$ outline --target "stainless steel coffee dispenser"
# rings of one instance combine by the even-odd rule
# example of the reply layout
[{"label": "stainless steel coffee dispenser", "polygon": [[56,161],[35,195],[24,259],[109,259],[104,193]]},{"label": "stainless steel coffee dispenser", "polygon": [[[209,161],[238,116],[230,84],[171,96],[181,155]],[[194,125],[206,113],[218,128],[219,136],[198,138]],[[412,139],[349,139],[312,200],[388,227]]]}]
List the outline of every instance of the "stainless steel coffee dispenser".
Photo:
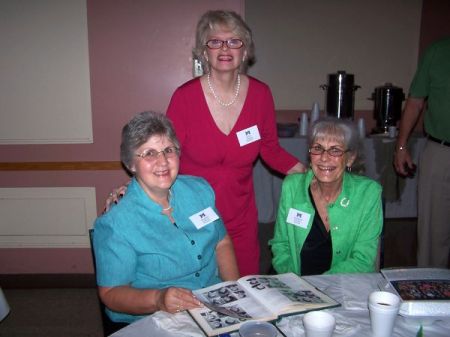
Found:
[{"label": "stainless steel coffee dispenser", "polygon": [[328,75],[328,84],[319,86],[326,91],[326,109],[327,115],[333,116],[339,118],[344,118],[353,120],[354,116],[354,96],[355,92],[360,86],[354,84],[354,75],[346,73],[345,71],[339,71],[336,73]]},{"label": "stainless steel coffee dispenser", "polygon": [[386,83],[382,86],[376,87],[371,97],[374,102],[374,118],[376,121],[376,128],[373,133],[387,133],[390,126],[396,126],[401,117],[402,103],[405,99],[405,95],[402,89],[391,84],[393,83]]}]

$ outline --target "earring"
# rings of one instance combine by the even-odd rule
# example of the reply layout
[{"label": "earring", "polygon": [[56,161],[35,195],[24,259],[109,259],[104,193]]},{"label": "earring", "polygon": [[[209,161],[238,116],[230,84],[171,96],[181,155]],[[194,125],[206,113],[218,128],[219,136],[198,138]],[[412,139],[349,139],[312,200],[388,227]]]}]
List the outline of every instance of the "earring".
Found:
[{"label": "earring", "polygon": [[348,166],[346,167],[348,172],[351,172],[352,171],[352,167],[350,166]]}]

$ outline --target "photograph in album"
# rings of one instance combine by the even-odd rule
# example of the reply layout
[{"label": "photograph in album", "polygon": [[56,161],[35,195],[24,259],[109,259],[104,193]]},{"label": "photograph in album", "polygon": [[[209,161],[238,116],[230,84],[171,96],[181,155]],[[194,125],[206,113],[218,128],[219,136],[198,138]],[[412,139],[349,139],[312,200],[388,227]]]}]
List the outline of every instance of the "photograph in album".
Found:
[{"label": "photograph in album", "polygon": [[254,275],[243,277],[236,282],[230,281],[194,291],[195,296],[206,305],[201,308],[191,309],[189,313],[202,330],[209,336],[214,336],[219,334],[238,330],[241,324],[249,320],[273,321],[282,316],[290,315],[339,306],[340,304],[298,276],[292,273],[276,275]]}]

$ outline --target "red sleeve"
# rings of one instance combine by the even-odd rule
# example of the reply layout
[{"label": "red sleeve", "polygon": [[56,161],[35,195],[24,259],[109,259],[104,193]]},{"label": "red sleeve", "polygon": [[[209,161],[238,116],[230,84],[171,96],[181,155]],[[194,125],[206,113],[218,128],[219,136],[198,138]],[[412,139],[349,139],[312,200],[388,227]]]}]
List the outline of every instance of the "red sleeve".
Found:
[{"label": "red sleeve", "polygon": [[284,174],[296,164],[300,161],[281,147],[278,140],[275,115],[274,102],[270,89],[265,85],[265,90],[261,92],[261,96],[260,98],[261,104],[259,108],[262,110],[261,131],[261,138],[262,142],[261,147],[260,154],[265,163],[266,163],[273,169]]}]

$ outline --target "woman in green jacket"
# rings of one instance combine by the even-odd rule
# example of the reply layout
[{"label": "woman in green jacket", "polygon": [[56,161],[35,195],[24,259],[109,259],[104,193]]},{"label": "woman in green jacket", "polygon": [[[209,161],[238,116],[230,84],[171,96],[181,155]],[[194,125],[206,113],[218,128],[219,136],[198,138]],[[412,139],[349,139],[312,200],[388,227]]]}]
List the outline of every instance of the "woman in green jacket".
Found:
[{"label": "woman in green jacket", "polygon": [[310,275],[326,273],[350,273],[375,271],[375,266],[379,239],[383,221],[381,195],[381,186],[369,178],[349,173],[358,155],[359,137],[353,123],[342,119],[328,118],[317,121],[312,127],[309,140],[310,169],[306,173],[290,175],[284,179],[275,228],[274,238],[270,242],[273,254],[273,267],[278,273],[293,272],[299,275]]}]

